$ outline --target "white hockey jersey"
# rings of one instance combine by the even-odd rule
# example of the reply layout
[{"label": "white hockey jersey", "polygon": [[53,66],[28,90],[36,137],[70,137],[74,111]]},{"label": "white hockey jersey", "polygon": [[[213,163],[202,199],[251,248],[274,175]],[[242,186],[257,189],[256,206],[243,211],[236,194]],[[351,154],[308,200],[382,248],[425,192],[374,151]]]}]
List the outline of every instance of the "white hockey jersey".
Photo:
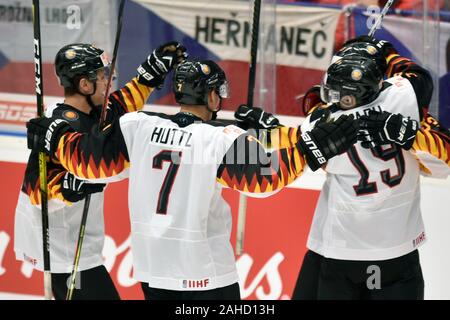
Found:
[{"label": "white hockey jersey", "polygon": [[[296,144],[299,134],[295,128],[283,128],[280,132],[280,139],[283,143],[283,147],[270,153],[270,158],[265,159],[266,152],[255,138],[235,126],[214,126],[210,123],[194,122],[200,119],[189,113],[179,113],[173,116],[140,112],[125,115],[118,121],[97,136],[66,133],[60,139],[56,155],[64,167],[80,177],[99,182],[111,182],[129,176],[129,203],[131,226],[131,245],[134,267],[134,276],[138,281],[148,283],[150,287],[172,290],[208,290],[230,285],[238,281],[234,254],[230,243],[231,223],[230,208],[221,195],[223,185],[242,192],[248,192],[259,197],[270,195],[296,179],[303,171],[305,162]],[[252,150],[256,153],[249,154],[246,161],[245,150]]]},{"label": "white hockey jersey", "polygon": [[[84,200],[71,204],[64,202],[60,190],[60,180],[66,171],[60,164],[50,161],[47,165],[49,196],[48,204],[49,214],[50,264],[52,273],[71,273],[73,264],[84,204]],[[32,152],[28,162],[22,189],[19,194],[15,215],[14,248],[17,260],[30,262],[36,270],[43,270],[43,249],[41,213],[37,153]],[[103,208],[104,192],[91,195],[89,210],[78,270],[81,271],[93,268],[103,264],[103,257],[102,253],[105,236],[104,225]],[[141,110],[145,102],[153,89],[139,83],[135,77],[121,88],[110,95],[106,119],[107,124],[127,112]],[[45,111],[45,117],[67,120],[71,127],[78,132],[89,132],[94,125],[98,124],[100,115],[94,110],[89,114],[83,113],[69,105],[63,104],[48,107]]]},{"label": "white hockey jersey", "polygon": [[[51,273],[68,273],[72,272],[74,258],[84,204],[84,200],[69,205],[59,198],[48,199],[50,254]],[[35,269],[43,271],[43,242],[41,208],[40,204],[34,204],[28,194],[21,190],[19,194],[18,201],[16,208],[14,228],[14,249],[17,260],[24,261],[32,264]],[[103,209],[104,193],[91,194],[91,197],[78,271],[88,270],[103,264],[102,251],[105,237]],[[67,105],[55,105],[47,108],[45,112],[46,117],[64,118],[66,114],[74,115],[75,126],[82,126],[79,131],[88,131],[98,120]],[[29,161],[37,160],[36,154],[32,154]],[[28,169],[26,174],[38,174]],[[54,169],[49,162],[48,171]]]},{"label": "white hockey jersey", "polygon": [[129,171],[130,182],[129,193],[129,204],[132,234],[131,238],[134,267],[134,277],[139,281],[148,283],[150,287],[174,290],[207,290],[226,286],[238,282],[233,250],[230,243],[231,223],[231,210],[221,195],[222,186],[216,182],[216,172],[227,150],[238,136],[245,132],[236,127],[216,127],[206,124],[194,124],[181,128],[175,122],[158,117],[150,117],[143,113],[136,113],[123,116],[120,120],[120,127],[125,140],[131,165]]},{"label": "white hockey jersey", "polygon": [[[309,249],[329,258],[348,260],[383,260],[405,255],[424,243],[426,239],[420,208],[419,164],[412,152],[404,150],[394,145],[387,145],[370,150],[362,148],[359,141],[347,152],[329,160],[326,167],[327,177],[316,208],[307,244]],[[392,85],[382,91],[377,99],[370,104],[346,111],[339,110],[331,114],[335,119],[344,114],[362,115],[371,109],[401,114],[419,121],[418,105],[414,91],[409,81],[401,77],[393,77],[386,81]],[[302,132],[312,127],[308,117],[302,126]]]},{"label": "white hockey jersey", "polygon": [[[49,203],[49,225],[51,254],[50,256],[52,273],[71,273],[81,220],[81,213],[83,212],[84,200],[69,205],[58,199],[51,199]],[[32,204],[27,194],[21,191],[17,202],[14,227],[14,248],[17,260],[25,261],[32,264],[35,269],[43,271],[42,226],[41,211],[40,207]],[[102,250],[104,242],[103,193],[95,193],[91,197],[82,250],[78,270],[81,271],[93,268],[103,264]]]}]

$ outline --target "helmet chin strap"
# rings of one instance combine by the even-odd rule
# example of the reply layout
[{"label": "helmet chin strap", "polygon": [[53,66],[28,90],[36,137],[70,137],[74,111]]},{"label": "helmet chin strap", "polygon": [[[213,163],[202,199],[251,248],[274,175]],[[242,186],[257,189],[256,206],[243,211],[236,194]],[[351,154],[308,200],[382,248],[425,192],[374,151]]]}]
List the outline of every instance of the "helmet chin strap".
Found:
[{"label": "helmet chin strap", "polygon": [[220,111],[222,107],[222,98],[220,98],[219,103],[219,108],[215,110],[211,110],[208,102],[206,106],[207,108],[212,114],[211,120],[215,120],[217,119],[217,115],[218,111]]}]

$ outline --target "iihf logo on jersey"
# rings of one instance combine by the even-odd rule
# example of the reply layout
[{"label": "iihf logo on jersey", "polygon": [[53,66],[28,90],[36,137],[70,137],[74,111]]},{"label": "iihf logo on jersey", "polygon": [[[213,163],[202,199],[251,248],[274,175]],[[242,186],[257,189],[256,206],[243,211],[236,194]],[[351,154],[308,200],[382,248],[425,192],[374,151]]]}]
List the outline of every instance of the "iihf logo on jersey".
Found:
[{"label": "iihf logo on jersey", "polygon": [[426,240],[426,237],[425,232],[421,232],[418,237],[415,237],[417,238],[413,240],[413,247],[416,247],[417,246]]},{"label": "iihf logo on jersey", "polygon": [[204,288],[208,287],[209,284],[210,286],[210,278],[205,278],[207,279],[197,280],[182,280],[182,288],[186,289],[187,288]]}]

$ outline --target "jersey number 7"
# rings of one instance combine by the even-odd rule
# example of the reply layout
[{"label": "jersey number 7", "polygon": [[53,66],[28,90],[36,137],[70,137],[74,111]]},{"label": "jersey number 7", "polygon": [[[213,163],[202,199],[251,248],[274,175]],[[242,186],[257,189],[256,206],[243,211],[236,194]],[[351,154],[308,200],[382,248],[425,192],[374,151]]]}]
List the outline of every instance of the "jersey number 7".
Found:
[{"label": "jersey number 7", "polygon": [[163,150],[153,157],[153,169],[163,169],[163,162],[169,162],[170,164],[159,193],[156,212],[158,214],[167,214],[167,208],[171,190],[180,165],[182,153],[181,151]]}]

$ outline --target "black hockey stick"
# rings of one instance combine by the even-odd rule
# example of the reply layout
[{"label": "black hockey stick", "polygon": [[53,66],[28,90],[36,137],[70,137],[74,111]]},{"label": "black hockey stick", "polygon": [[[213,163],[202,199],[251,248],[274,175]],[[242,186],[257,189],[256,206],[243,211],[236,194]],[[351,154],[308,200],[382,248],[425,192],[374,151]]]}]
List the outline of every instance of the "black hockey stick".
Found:
[{"label": "black hockey stick", "polygon": [[[48,207],[48,195],[47,172],[47,166],[45,154],[43,152],[39,152],[39,177],[40,185],[41,207],[42,224],[43,246],[44,281],[44,291],[45,299],[48,300],[52,299],[51,269],[50,266],[50,247],[49,230]],[[33,0],[33,20],[34,42],[35,79],[36,87],[35,86],[37,107],[37,114],[40,118],[44,116],[43,97],[42,59],[40,28],[40,13],[39,0]]]},{"label": "black hockey stick", "polygon": [[[393,4],[395,0],[388,0],[382,10],[376,21],[372,27],[371,28],[368,34],[369,37],[373,38],[376,31],[380,28],[382,21],[390,8]],[[295,100],[299,101],[307,95],[312,88],[306,92],[295,96]],[[302,105],[302,110],[305,116],[307,116],[307,111],[305,108],[304,99]]]},{"label": "black hockey stick", "polygon": [[[91,195],[89,193],[85,199],[77,244],[75,254],[74,260],[73,267],[70,279],[70,283],[68,291],[67,290],[66,300],[71,300],[72,298],[75,287],[76,280],[79,262],[81,257],[81,251],[84,238],[87,219],[88,214]],[[112,60],[107,84],[102,109],[99,125],[99,130],[104,127],[106,118],[106,111],[110,88],[112,80],[114,73],[117,54],[122,26],[122,22],[125,0],[121,0],[119,7],[118,14],[118,18],[116,34]]]},{"label": "black hockey stick", "polygon": [[118,20],[116,34],[115,42],[113,51],[113,55],[110,70],[108,81],[101,113],[99,127],[101,129],[104,127],[106,119],[106,112],[109,93],[110,87],[112,80],[115,68],[117,58],[117,54],[119,45],[122,26],[123,10],[124,10],[125,0],[121,0],[119,7]]},{"label": "black hockey stick", "polygon": [[[260,13],[261,5],[261,0],[254,0],[253,16],[251,41],[250,56],[249,74],[248,85],[247,106],[252,109],[253,105],[253,101],[255,82],[256,71],[257,61],[257,55],[259,32]],[[236,243],[236,254],[241,255],[243,251],[244,238],[246,217],[247,199],[246,194],[240,193],[239,201],[238,218],[237,224]]]}]

